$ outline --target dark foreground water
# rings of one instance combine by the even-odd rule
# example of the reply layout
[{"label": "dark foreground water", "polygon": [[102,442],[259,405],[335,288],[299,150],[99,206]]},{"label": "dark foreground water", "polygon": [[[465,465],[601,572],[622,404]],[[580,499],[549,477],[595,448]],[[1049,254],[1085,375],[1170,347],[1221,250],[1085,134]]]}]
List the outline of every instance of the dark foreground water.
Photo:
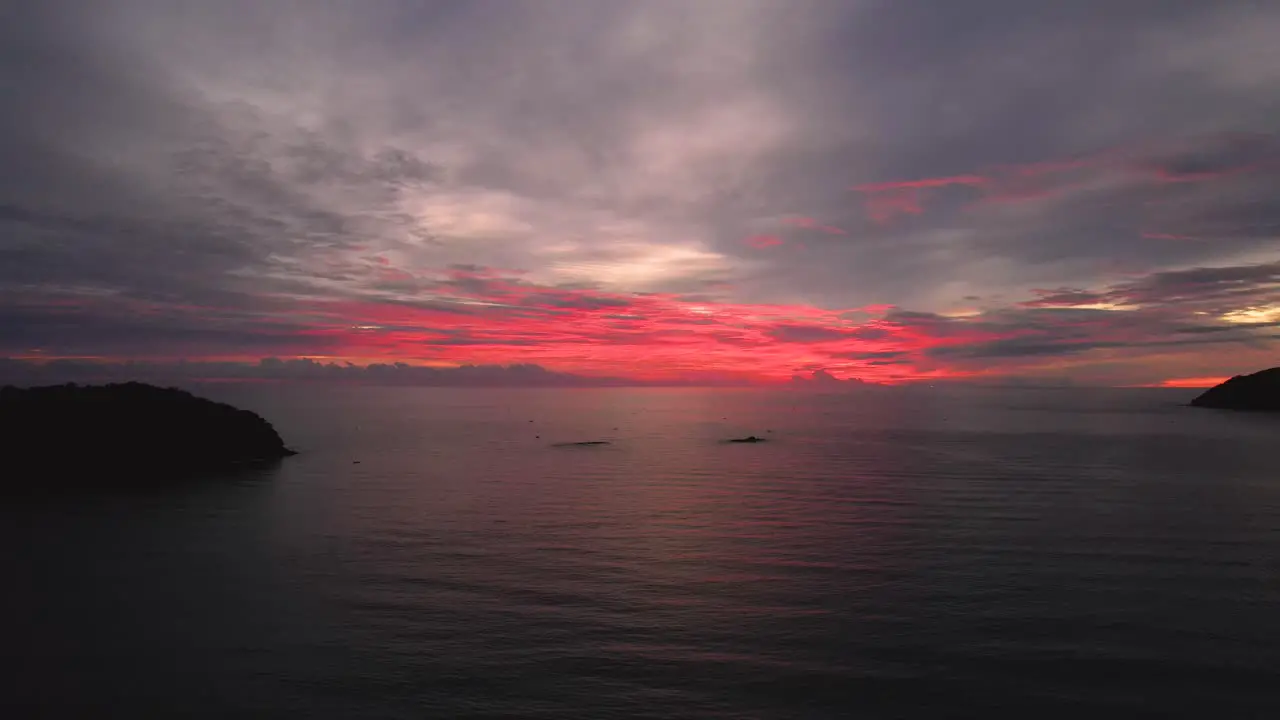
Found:
[{"label": "dark foreground water", "polygon": [[[0,617],[0,709],[5,717],[86,715],[99,717],[710,718],[1119,717],[1280,718],[1280,418],[1184,408],[1187,391],[893,391],[822,397],[752,391],[594,390],[287,389],[222,386],[204,392],[264,413],[302,454],[269,471],[171,490],[4,502],[0,529],[7,565]],[[754,432],[771,442],[729,446],[720,439]],[[611,439],[609,447],[549,447],[552,442]]]}]

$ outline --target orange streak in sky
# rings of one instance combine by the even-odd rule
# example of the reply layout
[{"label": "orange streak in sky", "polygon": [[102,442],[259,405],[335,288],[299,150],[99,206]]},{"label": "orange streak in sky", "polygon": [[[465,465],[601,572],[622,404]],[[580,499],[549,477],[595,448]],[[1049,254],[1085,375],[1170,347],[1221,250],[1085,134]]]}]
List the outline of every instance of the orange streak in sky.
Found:
[{"label": "orange streak in sky", "polygon": [[1188,378],[1176,378],[1164,380],[1148,387],[1183,388],[1206,388],[1215,386],[1229,379],[1228,377],[1190,377]]}]

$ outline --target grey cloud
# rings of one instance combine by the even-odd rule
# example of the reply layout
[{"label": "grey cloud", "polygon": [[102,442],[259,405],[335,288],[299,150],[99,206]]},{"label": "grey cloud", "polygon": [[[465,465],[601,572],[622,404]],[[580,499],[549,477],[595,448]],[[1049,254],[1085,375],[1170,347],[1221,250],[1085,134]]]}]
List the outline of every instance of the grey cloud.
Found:
[{"label": "grey cloud", "polygon": [[[1143,4],[1069,3],[1050,9],[1037,4],[989,2],[952,10],[925,3],[904,2],[880,5],[846,35],[847,55],[859,60],[844,85],[859,83],[857,98],[878,97],[846,114],[874,127],[876,147],[848,147],[844,173],[824,176],[824,182],[877,182],[994,172],[1002,166],[1100,156],[1097,167],[1037,178],[1060,197],[973,208],[984,192],[972,188],[945,188],[922,193],[923,215],[905,215],[885,227],[867,221],[857,193],[823,207],[796,208],[855,231],[849,241],[815,242],[792,235],[789,244],[804,244],[804,253],[778,253],[770,291],[825,302],[851,287],[867,293],[856,300],[915,306],[945,303],[947,298],[929,290],[964,275],[974,287],[1012,289],[1046,283],[1095,282],[1117,272],[1204,263],[1264,246],[1280,227],[1257,228],[1276,221],[1280,207],[1267,192],[1276,183],[1274,172],[1263,169],[1234,178],[1227,197],[1212,182],[1160,187],[1141,167],[1232,169],[1275,156],[1268,113],[1280,109],[1280,91],[1264,86],[1237,89],[1208,65],[1191,74],[1174,61],[1196,48],[1231,42],[1240,23],[1275,24],[1280,13],[1255,5]],[[1142,238],[1143,231],[1209,235],[1209,243],[1172,243]],[[1237,213],[1240,199],[1258,195],[1252,221]],[[850,178],[847,167],[868,168],[863,177]],[[1086,185],[1069,190],[1061,185],[1066,178]]]},{"label": "grey cloud", "polygon": [[1037,299],[1020,303],[1026,308],[1104,304],[1123,305],[1140,305],[1185,313],[1220,314],[1239,309],[1267,305],[1280,301],[1280,261],[1260,264],[1188,268],[1150,273],[1138,278],[1118,283],[1104,290],[1088,291],[1066,288],[1053,291],[1042,291]]},{"label": "grey cloud", "polygon": [[851,330],[847,333],[850,338],[872,341],[885,339],[891,335],[890,331],[884,328],[863,326]]},{"label": "grey cloud", "polygon": [[[800,303],[836,309],[886,302],[904,308],[859,329],[777,324],[767,335],[781,342],[881,341],[901,326],[946,338],[1052,316],[993,310],[966,322],[942,315],[963,300],[1031,297],[1033,288],[1058,288],[1027,305],[1079,305],[1099,301],[1178,304],[1178,313],[1151,311],[1134,318],[1161,330],[1192,326],[1188,314],[1274,303],[1275,268],[1266,264],[1280,225],[1275,117],[1280,116],[1280,74],[1265,62],[1280,9],[1254,2],[981,2],[777,3],[730,0],[697,2],[310,3],[45,0],[11,5],[0,31],[0,291],[57,299],[69,291],[220,310],[245,320],[237,331],[190,311],[154,325],[115,322],[102,310],[70,321],[50,303],[27,305],[10,336],[56,348],[254,347],[305,322],[253,325],[263,314],[292,312],[286,298],[372,301],[469,314],[483,312],[431,296],[445,291],[505,302],[514,286],[530,292],[522,309],[625,309],[626,299],[542,292],[548,286],[673,293],[688,302]],[[971,174],[993,182],[920,190],[918,209],[878,223],[856,185]],[[844,237],[778,222],[801,215],[848,231]],[[1018,165],[1074,160],[1080,168],[1019,175]],[[1027,340],[991,351],[1045,355],[1054,347]],[[774,248],[753,248],[742,240],[765,229],[785,241]],[[1026,194],[996,200],[1009,181]],[[527,269],[518,280],[487,268]]]},{"label": "grey cloud", "polygon": [[1081,305],[1096,304],[1106,300],[1106,296],[1101,293],[1069,288],[1064,288],[1054,291],[1041,293],[1036,300],[1022,302],[1025,306]]},{"label": "grey cloud", "polygon": [[265,358],[255,363],[225,362],[100,362],[74,360],[39,362],[0,357],[0,383],[25,386],[69,382],[106,382],[132,380],[167,383],[193,383],[228,380],[320,381],[394,385],[497,387],[543,387],[616,386],[636,383],[618,378],[585,376],[550,371],[540,366],[531,364],[499,365],[466,365],[455,368],[431,368],[398,363],[377,363],[366,365],[320,362],[307,358],[291,359]]},{"label": "grey cloud", "polygon": [[631,306],[632,302],[625,298],[620,298],[590,295],[578,295],[570,293],[561,293],[540,292],[527,295],[521,301],[522,305],[534,307],[547,307],[561,309],[574,309],[597,310],[611,308],[626,308]]},{"label": "grey cloud", "polygon": [[842,339],[848,336],[847,332],[835,329],[807,325],[779,324],[769,328],[766,332],[769,337],[782,342],[809,343],[833,341]]},{"label": "grey cloud", "polygon": [[1247,336],[1232,338],[1200,338],[1176,340],[1094,340],[1069,336],[1054,338],[1051,332],[1042,337],[1016,338],[932,348],[926,351],[927,356],[938,358],[963,359],[984,359],[1069,356],[1100,349],[1165,349],[1190,346],[1226,343],[1267,343],[1280,337],[1276,334]]},{"label": "grey cloud", "polygon": [[1238,171],[1262,164],[1273,163],[1280,157],[1280,145],[1274,137],[1259,133],[1241,134],[1232,133],[1212,138],[1200,145],[1192,145],[1149,160],[1152,169],[1174,181],[1188,180]]},{"label": "grey cloud", "polygon": [[55,348],[57,353],[68,355],[183,355],[196,357],[226,353],[227,348],[251,352],[255,350],[277,352],[293,349],[306,353],[322,352],[335,343],[326,337],[301,337],[299,333],[310,328],[305,325],[248,314],[206,308],[183,311],[163,311],[163,307],[145,308],[137,304],[121,304],[109,298],[86,298],[81,305],[57,306],[11,304],[0,312],[0,327],[5,328],[0,338],[0,352],[25,353],[39,349]]},{"label": "grey cloud", "polygon": [[806,388],[829,389],[860,387],[871,385],[859,378],[838,378],[825,369],[820,368],[811,371],[808,377],[801,374],[792,375],[791,382],[794,387]]},{"label": "grey cloud", "polygon": [[1223,294],[1236,294],[1242,290],[1248,291],[1257,290],[1276,294],[1275,298],[1280,298],[1280,261],[1265,264],[1221,267],[1203,267],[1155,273],[1141,280],[1124,285],[1115,293],[1135,302],[1166,302],[1183,299],[1204,300],[1212,299]]},{"label": "grey cloud", "polygon": [[1127,343],[1113,341],[1049,340],[1042,338],[1014,338],[955,346],[945,346],[933,348],[926,351],[927,356],[938,358],[967,358],[971,359],[992,358],[1012,358],[1046,356],[1065,356],[1102,348],[1126,347]]},{"label": "grey cloud", "polygon": [[904,351],[861,351],[857,352],[840,353],[835,356],[853,360],[876,361],[891,361],[895,362],[904,360],[906,358],[910,357],[911,353]]},{"label": "grey cloud", "polygon": [[1230,332],[1235,333],[1241,333],[1256,329],[1261,329],[1275,327],[1280,327],[1280,321],[1275,322],[1236,323],[1225,325],[1201,325],[1176,328],[1175,332],[1181,334],[1209,334]]}]

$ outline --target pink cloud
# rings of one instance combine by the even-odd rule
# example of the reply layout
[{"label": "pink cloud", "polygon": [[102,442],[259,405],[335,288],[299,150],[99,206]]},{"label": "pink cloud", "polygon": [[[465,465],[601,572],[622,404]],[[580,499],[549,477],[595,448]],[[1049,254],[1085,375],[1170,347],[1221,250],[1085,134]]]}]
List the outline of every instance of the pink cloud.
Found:
[{"label": "pink cloud", "polygon": [[785,219],[784,222],[797,227],[814,230],[828,234],[845,236],[849,233],[838,227],[824,224],[813,218],[798,216],[794,216]]},{"label": "pink cloud", "polygon": [[[267,319],[231,309],[174,306],[130,307],[103,304],[120,300],[47,296],[28,299],[73,315],[99,311],[125,318],[145,314],[185,327],[210,317],[250,334],[254,351],[284,357],[318,356],[363,364],[400,362],[447,366],[534,363],[556,371],[593,375],[618,375],[638,380],[687,382],[694,378],[731,377],[782,383],[796,373],[826,368],[874,382],[1003,375],[1048,366],[1085,353],[1170,353],[1187,342],[1235,337],[1240,328],[1207,320],[1198,311],[1228,301],[1233,308],[1260,303],[1280,269],[1269,265],[1187,270],[1152,274],[1100,288],[1045,288],[1023,303],[962,317],[906,311],[882,303],[855,309],[715,302],[662,293],[623,293],[535,284],[491,268],[454,266],[437,285],[394,298],[274,299]],[[22,345],[22,353],[54,357],[71,353],[71,349]],[[1089,308],[1106,303],[1129,307],[1124,313]],[[1183,372],[1182,377],[1212,373],[1211,368]],[[210,358],[188,353],[193,360]]]},{"label": "pink cloud", "polygon": [[875,193],[908,189],[916,190],[945,187],[956,185],[969,186],[977,186],[988,182],[988,178],[979,175],[968,174],[963,175],[903,181],[863,184],[855,186],[852,189],[866,193]]},{"label": "pink cloud", "polygon": [[922,191],[953,186],[981,186],[988,182],[987,178],[977,175],[965,175],[857,185],[851,188],[864,194],[867,214],[878,224],[885,224],[900,215],[910,214],[917,215],[923,213],[921,198]]},{"label": "pink cloud", "polygon": [[920,203],[919,195],[916,189],[909,188],[885,193],[879,193],[868,196],[865,200],[866,211],[877,224],[885,224],[900,215],[918,215],[923,213],[923,209]]},{"label": "pink cloud", "polygon": [[745,244],[758,249],[764,249],[781,245],[785,242],[777,236],[767,235],[751,236],[743,241]]}]

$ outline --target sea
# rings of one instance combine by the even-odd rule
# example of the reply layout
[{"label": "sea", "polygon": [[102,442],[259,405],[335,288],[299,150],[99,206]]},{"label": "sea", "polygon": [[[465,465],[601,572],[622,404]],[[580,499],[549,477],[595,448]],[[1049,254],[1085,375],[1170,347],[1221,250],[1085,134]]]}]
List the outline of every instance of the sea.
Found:
[{"label": "sea", "polygon": [[[263,414],[299,454],[271,467],[157,487],[0,499],[5,588],[0,605],[0,717],[176,718],[1277,718],[1280,704],[1280,416],[1187,408],[1195,390],[1123,389],[876,388],[835,394],[755,389],[470,389],[221,384],[196,391]],[[766,442],[724,443],[747,434]]]}]

